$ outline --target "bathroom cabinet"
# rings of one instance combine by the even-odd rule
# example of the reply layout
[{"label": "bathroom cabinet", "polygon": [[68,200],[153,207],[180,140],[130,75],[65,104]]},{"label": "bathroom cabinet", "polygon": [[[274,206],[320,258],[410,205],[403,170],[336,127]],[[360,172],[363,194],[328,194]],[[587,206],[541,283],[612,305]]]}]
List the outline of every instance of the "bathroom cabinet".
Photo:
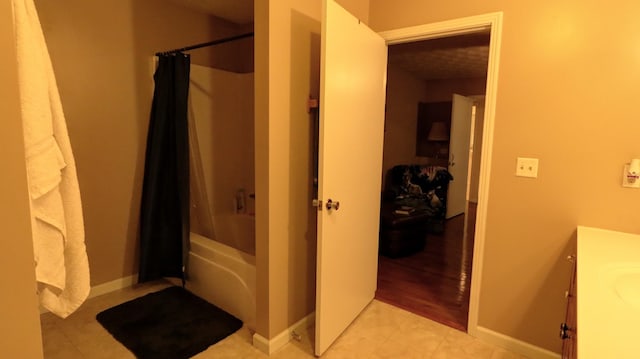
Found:
[{"label": "bathroom cabinet", "polygon": [[577,259],[575,255],[571,255],[566,258],[571,264],[571,276],[568,289],[565,293],[566,303],[566,308],[565,321],[560,324],[560,336],[563,341],[562,350],[562,359],[573,359],[577,358],[577,310],[576,281]]}]

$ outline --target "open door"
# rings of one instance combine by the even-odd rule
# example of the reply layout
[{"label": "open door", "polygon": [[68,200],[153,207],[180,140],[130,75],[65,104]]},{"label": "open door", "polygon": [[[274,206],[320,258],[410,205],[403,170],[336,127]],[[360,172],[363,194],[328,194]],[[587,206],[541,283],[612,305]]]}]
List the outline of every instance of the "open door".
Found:
[{"label": "open door", "polygon": [[460,95],[453,94],[450,138],[449,145],[449,160],[448,169],[453,178],[448,187],[446,214],[447,219],[465,212],[470,150],[471,130],[471,123],[473,100]]},{"label": "open door", "polygon": [[323,4],[319,152],[319,194],[316,305],[316,328],[315,353],[320,356],[374,298],[377,278],[378,237],[382,164],[387,53],[387,47],[384,40],[332,0],[324,0]]}]

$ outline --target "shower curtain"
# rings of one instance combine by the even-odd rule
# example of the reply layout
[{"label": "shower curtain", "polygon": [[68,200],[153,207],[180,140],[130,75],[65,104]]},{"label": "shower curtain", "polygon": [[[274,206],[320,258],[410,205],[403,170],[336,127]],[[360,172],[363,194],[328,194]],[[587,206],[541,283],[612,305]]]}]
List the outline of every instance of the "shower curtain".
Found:
[{"label": "shower curtain", "polygon": [[139,279],[140,283],[164,277],[174,277],[181,278],[184,284],[189,247],[189,152],[187,108],[189,81],[190,58],[188,54],[178,53],[159,56],[158,67],[154,75],[155,86],[147,142],[140,217],[140,246]]}]

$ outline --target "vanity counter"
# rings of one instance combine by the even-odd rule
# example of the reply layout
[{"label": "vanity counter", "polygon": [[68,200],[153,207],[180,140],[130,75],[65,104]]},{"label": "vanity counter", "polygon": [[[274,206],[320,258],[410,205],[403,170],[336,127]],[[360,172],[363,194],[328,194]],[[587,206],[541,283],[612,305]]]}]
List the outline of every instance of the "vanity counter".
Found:
[{"label": "vanity counter", "polygon": [[626,358],[640,358],[640,295],[640,235],[587,227],[579,226],[577,238],[577,351],[579,359]]}]

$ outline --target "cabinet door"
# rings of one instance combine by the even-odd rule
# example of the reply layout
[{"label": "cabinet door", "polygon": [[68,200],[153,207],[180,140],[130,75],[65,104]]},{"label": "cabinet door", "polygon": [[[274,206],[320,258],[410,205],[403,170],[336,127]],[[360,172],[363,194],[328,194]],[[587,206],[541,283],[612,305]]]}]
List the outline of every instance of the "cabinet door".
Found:
[{"label": "cabinet door", "polygon": [[573,359],[577,358],[577,299],[576,282],[577,278],[576,267],[576,260],[575,256],[570,256],[569,259],[572,263],[572,273],[568,291],[567,292],[567,306],[565,320],[564,324],[569,328],[565,330],[565,335],[563,338],[562,359]]}]

